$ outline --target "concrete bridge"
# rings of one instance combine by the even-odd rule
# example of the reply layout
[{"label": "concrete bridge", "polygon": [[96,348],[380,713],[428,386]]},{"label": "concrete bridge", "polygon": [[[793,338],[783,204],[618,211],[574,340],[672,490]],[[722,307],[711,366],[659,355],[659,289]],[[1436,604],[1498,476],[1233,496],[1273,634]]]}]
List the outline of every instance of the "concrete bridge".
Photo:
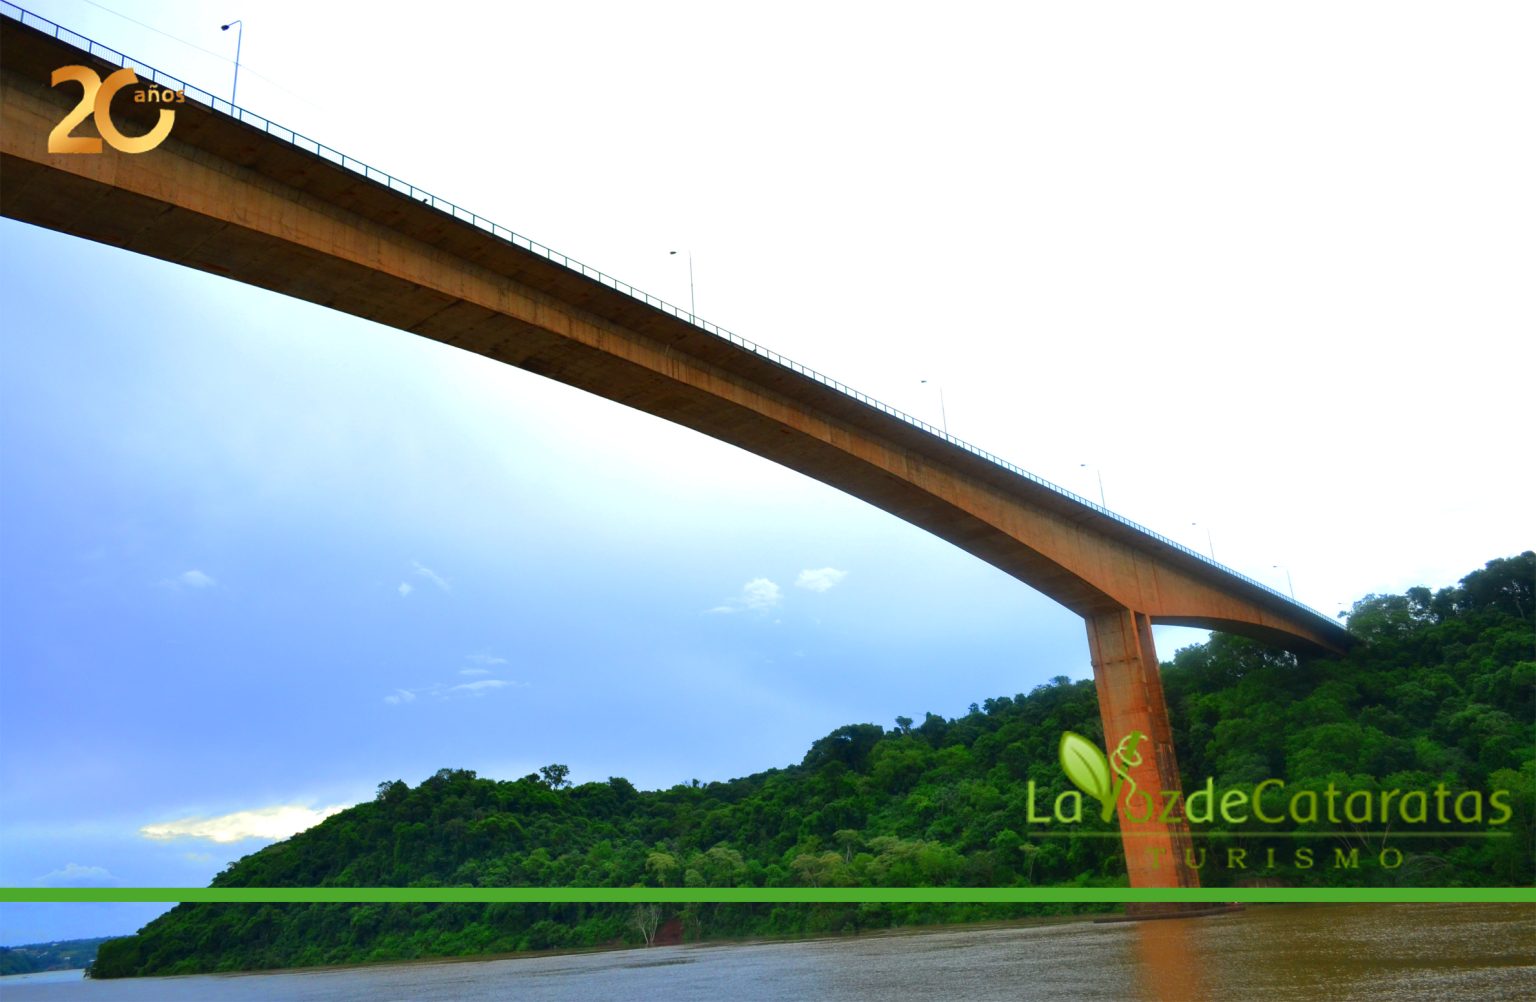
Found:
[{"label": "concrete bridge", "polygon": [[[950,542],[1044,593],[1084,617],[1107,742],[1138,729],[1151,738],[1133,775],[1140,789],[1178,790],[1179,780],[1150,625],[1171,624],[1234,632],[1300,652],[1342,651],[1351,639],[1337,623],[1201,555],[828,379],[441,200],[31,15],[1,18],[0,209],[5,216],[273,290],[496,359],[700,431],[840,489]],[[48,135],[79,101],[79,84],[50,86],[52,71],[67,64],[94,67],[102,78],[127,63],[147,82],[187,92],[185,104],[139,105],[123,90],[112,105],[112,118],[128,136],[148,133],[162,106],[176,112],[169,138],[148,152],[48,153]],[[1190,841],[1185,823],[1136,822],[1121,809],[1132,886],[1196,886],[1197,874],[1181,862]],[[94,136],[88,119],[73,134]]]}]

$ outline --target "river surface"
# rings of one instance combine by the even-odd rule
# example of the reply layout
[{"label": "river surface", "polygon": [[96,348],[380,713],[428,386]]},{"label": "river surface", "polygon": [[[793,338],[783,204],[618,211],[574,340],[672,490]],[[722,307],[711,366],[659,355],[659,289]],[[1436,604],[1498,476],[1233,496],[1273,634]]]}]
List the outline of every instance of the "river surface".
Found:
[{"label": "river surface", "polygon": [[282,973],[91,981],[69,972],[0,978],[2,1000],[155,1000],[292,1000],[296,1002],[533,1000],[537,1002],[814,1000],[821,1002],[852,1000],[1115,1000],[1119,1002],[1198,1002],[1202,1000],[1371,1000],[1375,1002],[1536,999],[1536,906],[1512,905],[1253,906],[1244,912],[1207,918],[1111,924],[1089,922],[880,934],[849,938],[742,945],[698,945],[487,961],[421,963]]}]

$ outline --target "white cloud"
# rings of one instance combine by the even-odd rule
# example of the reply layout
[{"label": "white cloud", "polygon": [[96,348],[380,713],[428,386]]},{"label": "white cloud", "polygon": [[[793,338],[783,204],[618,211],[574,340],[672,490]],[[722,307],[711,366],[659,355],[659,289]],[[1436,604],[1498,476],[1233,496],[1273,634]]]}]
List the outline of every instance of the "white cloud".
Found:
[{"label": "white cloud", "polygon": [[509,662],[505,658],[482,654],[475,654],[467,656],[467,660],[482,665],[495,665],[506,664]]},{"label": "white cloud", "polygon": [[305,830],[346,809],[347,805],[338,805],[317,809],[295,805],[282,805],[233,813],[211,818],[192,817],[140,827],[140,834],[149,839],[166,840],[183,837],[208,839],[216,843],[231,843],[250,838],[281,840]]},{"label": "white cloud", "polygon": [[452,591],[449,582],[431,569],[416,561],[412,561],[412,566],[416,574],[426,579],[445,592]]},{"label": "white cloud", "polygon": [[706,612],[712,614],[728,614],[744,610],[765,611],[778,605],[782,596],[780,587],[770,579],[760,577],[749,580],[743,585],[741,594],[721,605],[710,608]]},{"label": "white cloud", "polygon": [[777,584],[767,578],[754,578],[743,585],[742,601],[748,609],[763,610],[777,606],[781,598],[781,590]]},{"label": "white cloud", "polygon": [[818,569],[807,569],[801,571],[795,583],[797,587],[816,592],[826,592],[839,583],[847,576],[847,572],[830,567]]},{"label": "white cloud", "polygon": [[413,586],[405,582],[401,582],[398,586],[397,591],[402,598],[409,596],[414,590]]},{"label": "white cloud", "polygon": [[[431,697],[440,701],[470,697],[478,697],[499,689],[510,687],[527,687],[530,683],[501,679],[488,678],[455,684],[435,683],[428,686],[411,690],[397,688],[392,694],[383,697],[383,701],[394,706],[416,701],[418,695]],[[472,677],[489,673],[484,669],[462,669],[458,674]]]},{"label": "white cloud", "polygon": [[102,867],[96,866],[84,866],[72,862],[67,864],[61,869],[52,871],[36,879],[37,885],[48,887],[84,887],[120,884],[121,880]]},{"label": "white cloud", "polygon": [[448,693],[460,692],[471,695],[481,695],[498,688],[514,685],[514,683],[499,679],[486,679],[473,682],[460,684],[449,687]]},{"label": "white cloud", "polygon": [[163,579],[159,582],[160,586],[174,589],[185,588],[199,589],[212,587],[217,584],[216,579],[198,569],[190,569],[172,578]]}]

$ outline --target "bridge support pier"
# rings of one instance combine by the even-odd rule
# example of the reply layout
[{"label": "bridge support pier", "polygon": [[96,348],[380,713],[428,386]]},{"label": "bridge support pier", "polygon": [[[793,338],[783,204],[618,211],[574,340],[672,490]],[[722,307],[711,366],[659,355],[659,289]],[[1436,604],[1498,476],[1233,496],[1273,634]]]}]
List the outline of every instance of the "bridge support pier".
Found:
[{"label": "bridge support pier", "polygon": [[[1192,849],[1192,840],[1183,813],[1183,798],[1167,709],[1148,617],[1127,608],[1086,617],[1092,664],[1108,752],[1113,753],[1119,740],[1132,731],[1140,731],[1148,737],[1138,748],[1142,763],[1127,770],[1139,790],[1151,792],[1152,817],[1140,820],[1148,811],[1149,801],[1138,794],[1130,801],[1123,796],[1118,808],[1127,869],[1132,887],[1199,887],[1198,873],[1187,861],[1186,852]],[[1177,792],[1177,805],[1167,822],[1160,819],[1164,806],[1159,790]],[[1154,911],[1166,911],[1168,906],[1153,906]]]}]

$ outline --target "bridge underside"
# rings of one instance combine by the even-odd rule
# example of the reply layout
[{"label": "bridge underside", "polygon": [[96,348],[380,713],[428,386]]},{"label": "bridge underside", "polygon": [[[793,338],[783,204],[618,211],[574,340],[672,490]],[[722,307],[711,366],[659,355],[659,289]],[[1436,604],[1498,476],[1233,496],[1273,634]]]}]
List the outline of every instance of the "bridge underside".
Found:
[{"label": "bridge underside", "polygon": [[[179,105],[171,137],[148,154],[49,155],[46,138],[74,101],[47,84],[53,68],[71,63],[107,65],[46,35],[4,19],[0,209],[4,215],[293,296],[493,358],[693,428],[829,484],[944,538],[1075,610],[1086,619],[1105,728],[1111,744],[1130,729],[1142,730],[1155,744],[1137,780],[1146,789],[1179,787],[1149,624],[1164,623],[1228,630],[1301,651],[1339,651],[1350,641],[1337,624],[1082,501],[996,464],[784,364],[732,343],[604,284],[234,119],[191,103]],[[1180,825],[1142,828],[1123,818],[1128,843],[1163,844],[1165,860],[1180,859],[1189,834]],[[1163,872],[1131,870],[1136,886],[1193,884],[1194,874]],[[130,104],[119,117],[130,132],[135,110]],[[1152,856],[1138,845],[1127,856]]]}]

